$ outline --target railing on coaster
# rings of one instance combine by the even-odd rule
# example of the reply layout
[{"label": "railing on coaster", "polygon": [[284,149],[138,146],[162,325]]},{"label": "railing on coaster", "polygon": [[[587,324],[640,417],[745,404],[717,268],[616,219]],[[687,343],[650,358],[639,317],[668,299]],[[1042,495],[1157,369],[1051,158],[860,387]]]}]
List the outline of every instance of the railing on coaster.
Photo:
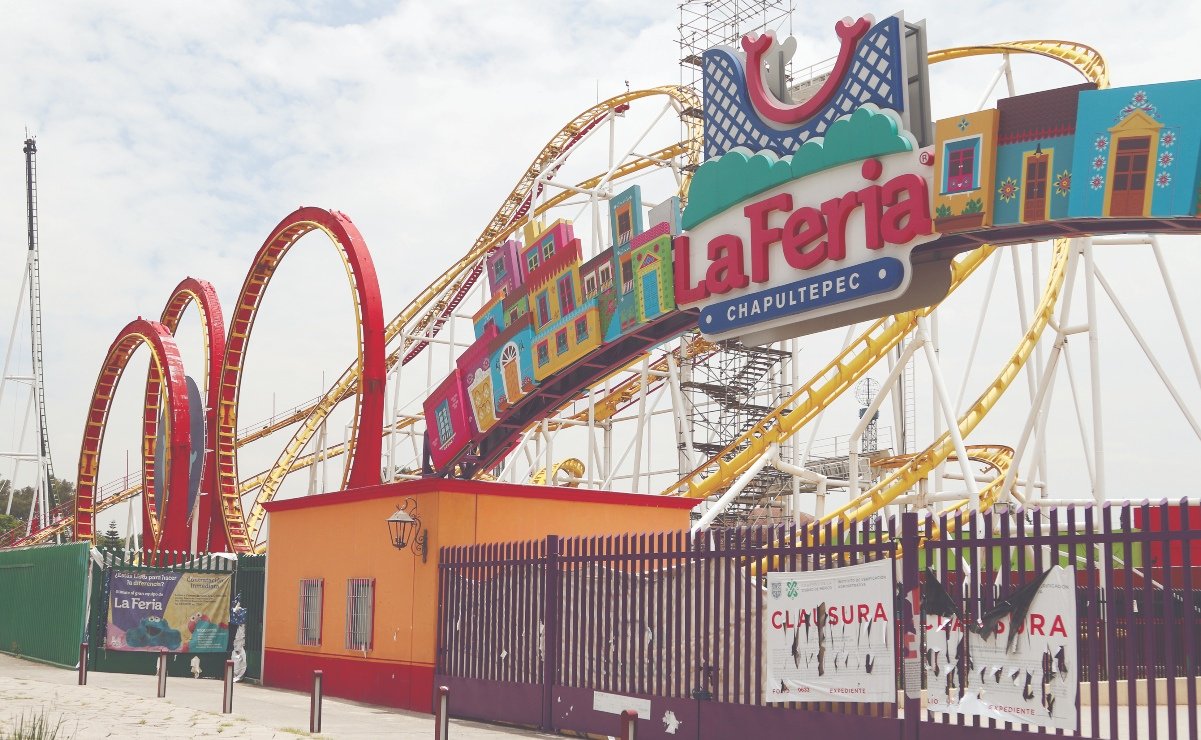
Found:
[{"label": "railing on coaster", "polygon": [[[763,680],[765,584],[756,572],[765,561],[788,571],[820,570],[897,556],[899,594],[913,594],[927,578],[940,580],[968,624],[1055,564],[1076,570],[1077,674],[1080,684],[1074,738],[1198,737],[1197,696],[1201,673],[1201,565],[1192,558],[1201,534],[1187,526],[1191,505],[1182,502],[1184,516],[1170,520],[1165,504],[993,511],[955,527],[954,516],[909,513],[864,524],[712,530],[693,540],[684,532],[451,547],[441,549],[439,643],[435,685],[447,685],[455,697],[452,715],[559,730],[611,734],[623,710],[637,710],[640,737],[710,738],[792,736],[797,732],[904,738],[1018,738],[1037,727],[926,710],[922,686],[906,687],[901,657],[894,669],[905,698],[894,704],[765,703]],[[891,616],[900,646],[907,634],[926,634],[925,617],[914,624],[900,598]],[[955,668],[962,688],[970,663],[970,648]],[[926,673],[917,662],[911,680],[924,683]]]}]

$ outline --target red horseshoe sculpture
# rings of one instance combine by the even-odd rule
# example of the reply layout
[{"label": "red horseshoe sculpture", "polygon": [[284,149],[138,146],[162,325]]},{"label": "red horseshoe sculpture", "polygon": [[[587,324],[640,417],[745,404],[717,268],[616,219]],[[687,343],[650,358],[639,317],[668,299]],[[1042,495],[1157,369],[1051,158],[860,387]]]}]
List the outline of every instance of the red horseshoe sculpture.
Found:
[{"label": "red horseshoe sculpture", "polygon": [[351,488],[377,484],[380,480],[386,363],[383,309],[376,272],[363,238],[348,217],[341,213],[313,207],[303,207],[282,219],[256,255],[242,287],[229,324],[225,354],[215,395],[217,419],[215,439],[219,500],[228,542],[234,552],[246,552],[253,549],[246,528],[239,487],[236,452],[237,410],[243,364],[251,330],[266,288],[279,262],[298,239],[313,230],[321,230],[335,243],[352,282],[359,338],[359,359],[360,381],[348,450],[353,456],[345,487]]},{"label": "red horseshoe sculpture", "polygon": [[742,45],[746,53],[745,73],[747,88],[754,110],[768,122],[790,127],[804,122],[820,111],[832,99],[851,64],[860,39],[867,33],[873,22],[869,15],[852,22],[846,19],[836,23],[835,30],[841,44],[835,65],[822,87],[814,97],[801,104],[784,104],[768,91],[764,83],[762,72],[763,56],[772,46],[775,37],[769,33],[762,35],[750,34],[742,38]]},{"label": "red horseshoe sculpture", "polygon": [[[207,408],[205,414],[206,441],[213,439],[217,428],[217,410],[215,402],[219,388],[220,369],[224,358],[226,339],[222,310],[215,288],[207,281],[187,277],[176,286],[163,309],[160,321],[173,336],[177,330],[181,319],[188,306],[194,303],[199,313],[206,351],[206,364],[205,371]],[[195,531],[197,546],[200,551],[220,552],[229,550],[217,490],[216,457],[212,445],[206,443],[200,492],[202,497],[207,497],[190,529]],[[151,365],[148,384],[156,377],[156,366]],[[191,542],[190,531],[185,536],[189,546]]]},{"label": "red horseshoe sculpture", "polygon": [[[133,352],[143,344],[148,345],[152,353],[151,376],[147,383],[143,419],[143,464],[145,489],[143,499],[151,529],[149,533],[153,541],[153,549],[187,549],[186,505],[188,480],[188,465],[171,463],[187,459],[190,448],[189,408],[183,366],[177,347],[168,329],[160,323],[138,318],[123,328],[109,348],[93,393],[82,440],[75,505],[75,540],[93,541],[95,537],[94,509],[96,477],[107,419],[116,388]],[[165,384],[167,407],[167,488],[163,497],[163,513],[155,511],[153,490],[154,442],[157,434],[159,402]]]}]

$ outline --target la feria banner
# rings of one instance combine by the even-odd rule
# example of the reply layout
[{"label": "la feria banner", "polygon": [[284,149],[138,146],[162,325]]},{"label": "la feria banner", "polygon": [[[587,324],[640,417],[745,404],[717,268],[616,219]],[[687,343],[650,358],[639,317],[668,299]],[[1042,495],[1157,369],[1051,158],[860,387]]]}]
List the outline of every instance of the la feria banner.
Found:
[{"label": "la feria banner", "polygon": [[108,650],[196,653],[217,653],[229,651],[229,621],[233,575],[226,573],[205,573],[170,571],[115,570],[109,575],[109,610],[105,642]]},{"label": "la feria banner", "polygon": [[955,669],[965,626],[954,616],[928,616],[926,645],[927,707],[932,712],[968,714],[1009,722],[1073,731],[1077,725],[1076,703],[1078,690],[1076,588],[1074,571],[1057,565],[983,615],[978,626],[967,631],[968,671]]},{"label": "la feria banner", "polygon": [[829,701],[836,702],[896,702],[894,618],[894,563],[890,558],[865,564],[811,572],[768,572],[764,632],[764,697],[767,702]]}]

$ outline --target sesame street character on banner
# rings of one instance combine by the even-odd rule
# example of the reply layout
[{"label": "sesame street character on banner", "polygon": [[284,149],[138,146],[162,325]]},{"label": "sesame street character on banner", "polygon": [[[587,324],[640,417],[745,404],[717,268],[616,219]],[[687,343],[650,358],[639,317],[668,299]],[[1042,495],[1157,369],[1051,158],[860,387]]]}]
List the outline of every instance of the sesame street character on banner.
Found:
[{"label": "sesame street character on banner", "polygon": [[195,573],[172,571],[129,571],[115,570],[109,576],[109,607],[105,644],[108,649],[132,651],[204,653],[229,651],[229,638],[230,593],[232,588],[232,575],[227,573]]}]

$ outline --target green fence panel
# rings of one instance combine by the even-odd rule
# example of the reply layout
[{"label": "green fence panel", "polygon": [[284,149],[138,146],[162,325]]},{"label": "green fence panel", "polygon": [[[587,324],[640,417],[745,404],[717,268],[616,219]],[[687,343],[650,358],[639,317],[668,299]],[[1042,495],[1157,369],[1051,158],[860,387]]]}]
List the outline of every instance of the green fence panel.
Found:
[{"label": "green fence panel", "polygon": [[245,628],[247,665],[246,678],[261,680],[262,672],[261,662],[262,658],[265,593],[265,575],[266,555],[239,555],[236,588],[236,592],[241,595],[241,604],[247,611]]},{"label": "green fence panel", "polygon": [[87,543],[70,544],[0,550],[0,651],[67,667],[76,666],[85,625],[86,582],[89,565],[89,547]]}]

